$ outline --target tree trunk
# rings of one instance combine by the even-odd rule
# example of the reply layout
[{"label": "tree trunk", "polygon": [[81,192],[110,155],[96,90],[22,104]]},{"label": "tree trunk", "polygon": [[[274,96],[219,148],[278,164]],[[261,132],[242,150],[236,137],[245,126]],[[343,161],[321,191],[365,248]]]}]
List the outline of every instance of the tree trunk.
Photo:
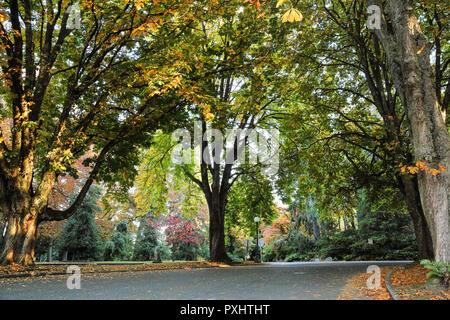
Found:
[{"label": "tree trunk", "polygon": [[51,241],[49,246],[48,253],[48,257],[47,261],[50,262],[52,262],[53,248],[53,242]]},{"label": "tree trunk", "polygon": [[422,207],[419,192],[417,179],[416,177],[412,178],[408,176],[404,175],[399,177],[400,185],[400,189],[405,199],[409,213],[412,219],[419,253],[419,259],[427,259],[434,260],[434,255],[433,244],[431,234],[428,227]]},{"label": "tree trunk", "polygon": [[210,260],[216,262],[230,262],[230,259],[226,253],[225,244],[225,239],[224,216],[224,206],[216,203],[209,205],[209,214],[210,218],[209,233]]},{"label": "tree trunk", "polygon": [[[410,0],[391,0],[386,3],[384,11],[389,18],[389,22],[383,18],[382,28],[374,31],[382,43],[387,55],[389,68],[395,85],[398,90],[410,124],[415,160],[424,163],[422,167],[431,168],[442,171],[436,175],[427,170],[421,169],[418,174],[418,183],[423,211],[432,236],[435,260],[439,262],[450,262],[450,189],[450,138],[439,107],[439,103],[436,94],[436,88],[430,63],[431,46],[423,34],[414,11],[414,2]],[[382,7],[381,1],[369,0],[369,4],[374,4]]]},{"label": "tree trunk", "polygon": [[317,217],[313,217],[313,230],[314,238],[315,240],[319,240],[320,238],[320,228]]},{"label": "tree trunk", "polygon": [[0,264],[3,265],[13,264],[30,265],[34,265],[34,249],[36,238],[38,222],[36,214],[20,212],[22,213],[11,214],[9,215],[8,224],[8,228],[5,239],[5,244],[2,252],[0,256]]}]

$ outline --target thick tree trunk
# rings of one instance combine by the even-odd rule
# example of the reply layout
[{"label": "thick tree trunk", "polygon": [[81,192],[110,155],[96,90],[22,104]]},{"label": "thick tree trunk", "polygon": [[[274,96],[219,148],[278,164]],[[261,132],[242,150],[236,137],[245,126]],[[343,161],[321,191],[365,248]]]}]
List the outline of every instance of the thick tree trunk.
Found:
[{"label": "thick tree trunk", "polygon": [[34,196],[30,196],[31,192],[27,189],[31,184],[31,179],[25,174],[32,170],[23,170],[24,174],[6,188],[7,192],[3,192],[2,207],[3,212],[7,219],[8,225],[5,237],[5,244],[0,255],[0,265],[16,264],[27,265],[34,265],[34,250],[36,242],[37,231],[41,216],[46,207],[47,202],[46,200],[53,184],[45,179]]},{"label": "thick tree trunk", "polygon": [[224,206],[219,203],[211,203],[209,206],[209,214],[210,218],[209,233],[210,260],[216,262],[230,262],[230,259],[226,253],[225,242],[224,214]]},{"label": "thick tree trunk", "polygon": [[[398,90],[407,114],[411,129],[411,134],[415,160],[423,163],[426,167],[442,171],[436,175],[427,170],[420,170],[418,174],[418,181],[421,203],[433,242],[435,260],[441,262],[450,262],[450,168],[450,138],[439,107],[439,103],[436,94],[436,88],[430,63],[431,46],[423,34],[414,11],[414,2],[410,0],[388,0],[383,12],[389,17],[389,22],[383,18],[382,28],[374,31],[382,43],[387,55],[389,68],[395,85]],[[381,1],[372,1],[368,3],[382,6]]]},{"label": "thick tree trunk", "polygon": [[404,196],[408,210],[413,222],[419,254],[419,259],[427,259],[434,260],[434,255],[433,244],[431,235],[422,207],[418,185],[417,178],[414,178],[404,175],[399,177],[400,185],[400,189]]},{"label": "thick tree trunk", "polygon": [[2,252],[0,255],[0,264],[3,265],[13,264],[30,265],[34,265],[34,249],[36,238],[38,222],[36,214],[26,213],[21,213],[11,214],[8,220],[8,227],[5,239],[5,244]]}]

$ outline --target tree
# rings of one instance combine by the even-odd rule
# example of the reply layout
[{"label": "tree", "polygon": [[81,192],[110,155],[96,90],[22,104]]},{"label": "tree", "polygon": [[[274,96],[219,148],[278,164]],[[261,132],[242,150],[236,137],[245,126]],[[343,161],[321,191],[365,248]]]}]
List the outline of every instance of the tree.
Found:
[{"label": "tree", "polygon": [[91,188],[81,205],[76,211],[74,215],[72,215],[64,225],[61,237],[56,245],[59,249],[60,256],[63,256],[65,251],[72,260],[100,260],[103,256],[104,244],[101,238],[100,230],[95,221],[95,216],[101,209],[97,203],[100,193],[100,188],[98,187]]},{"label": "tree", "polygon": [[[342,260],[391,260],[404,259],[413,260],[417,258],[417,244],[415,238],[411,219],[403,212],[390,211],[384,202],[369,204],[362,193],[362,198],[358,198],[359,206],[367,208],[359,214],[358,223],[356,226],[335,232],[322,239],[318,243],[318,247],[319,255],[323,257],[331,256],[335,259]],[[368,239],[372,239],[370,244]]]},{"label": "tree", "polygon": [[283,208],[276,208],[277,215],[274,219],[271,224],[266,224],[261,228],[263,237],[265,243],[269,244],[280,238],[285,236],[289,233],[291,226],[290,222],[291,222],[291,213]]},{"label": "tree", "polygon": [[6,220],[3,214],[0,211],[0,250],[4,249],[3,248],[4,238],[4,234],[3,234],[5,230],[6,226]]},{"label": "tree", "polygon": [[128,220],[123,220],[115,225],[115,232],[108,241],[105,246],[104,259],[107,261],[115,260],[113,261],[122,261],[131,260],[133,252],[133,244],[131,236],[128,229]]},{"label": "tree", "polygon": [[[393,82],[385,52],[379,41],[367,27],[367,7],[364,1],[344,1],[315,2],[306,7],[307,0],[299,3],[308,17],[295,30],[299,29],[298,36],[289,44],[292,48],[287,62],[294,74],[300,75],[298,100],[305,104],[298,107],[309,111],[300,111],[297,117],[289,121],[290,125],[299,120],[297,130],[305,128],[308,124],[314,127],[307,135],[321,132],[316,139],[311,139],[306,143],[304,134],[297,139],[298,145],[291,148],[299,150],[305,148],[305,152],[313,150],[317,156],[323,151],[330,152],[330,160],[335,164],[319,162],[317,164],[329,170],[331,180],[335,180],[333,194],[340,193],[351,194],[361,187],[367,187],[372,191],[395,188],[401,191],[413,221],[421,258],[434,256],[431,236],[423,210],[417,177],[414,171],[421,165],[415,162],[408,121],[405,115],[405,109]],[[438,91],[442,91],[442,101],[448,101],[450,93],[446,88],[448,84],[447,76],[449,56],[442,49],[442,44],[448,35],[448,27],[440,22],[446,15],[445,7],[431,1],[418,8],[428,38],[432,39],[437,56],[435,64],[435,80]],[[333,172],[345,173],[346,179],[337,179]],[[309,117],[308,112],[318,113],[318,117]],[[309,97],[303,93],[308,90],[313,93]],[[437,172],[428,167],[428,172],[432,174]],[[399,165],[407,170],[398,170]]]},{"label": "tree", "polygon": [[[111,185],[118,181],[129,187],[135,172],[137,146],[148,145],[148,134],[174,115],[179,106],[180,97],[193,94],[182,79],[184,67],[174,64],[173,50],[177,38],[185,32],[190,24],[203,14],[204,1],[181,1],[175,0],[151,1],[82,1],[79,7],[83,21],[72,24],[71,7],[75,2],[59,0],[56,6],[51,2],[13,0],[0,4],[1,102],[3,106],[0,120],[9,119],[11,124],[6,129],[2,127],[0,138],[0,199],[3,211],[9,222],[4,248],[0,256],[0,264],[17,263],[27,265],[33,263],[34,247],[38,225],[41,221],[62,220],[71,216],[82,202],[94,180],[101,180]],[[92,156],[84,162],[91,170],[75,200],[68,208],[61,210],[49,206],[48,198],[59,176],[68,173],[76,174],[71,169],[71,161],[85,154],[89,150],[93,150]]]},{"label": "tree", "polygon": [[196,259],[204,239],[204,234],[202,231],[193,219],[184,217],[178,214],[171,214],[164,219],[164,224],[167,226],[165,230],[166,240],[167,244],[171,247],[172,257],[173,260],[186,260],[191,261]]},{"label": "tree", "polygon": [[[209,127],[226,136],[225,129],[235,129],[248,130],[247,134],[256,128],[271,128],[269,121],[271,110],[271,104],[279,98],[276,93],[282,81],[271,81],[273,72],[277,69],[277,62],[273,54],[278,44],[275,38],[269,32],[277,32],[277,28],[272,28],[277,22],[262,14],[264,23],[256,19],[253,8],[241,8],[241,1],[229,1],[224,9],[224,13],[218,16],[213,16],[199,25],[200,31],[192,35],[191,44],[195,43],[197,50],[197,59],[201,62],[195,72],[202,75],[197,79],[197,88],[202,94],[192,104],[188,114],[190,122],[181,128],[192,133],[195,121],[199,123],[198,133],[200,137],[206,137]],[[231,140],[235,151],[226,156],[214,148],[213,137],[200,141],[196,146],[201,158],[198,165],[181,165],[184,175],[196,185],[204,195],[209,211],[209,241],[211,261],[229,261],[225,246],[225,210],[228,196],[233,184],[239,176],[246,174],[249,168],[240,165],[238,159],[241,154],[249,151],[248,138]],[[214,72],[223,68],[225,72]]]},{"label": "tree", "polygon": [[[450,93],[450,85],[444,90],[445,97],[442,101],[441,83],[435,81],[430,61],[431,51],[431,44],[424,34],[418,20],[415,11],[416,4],[412,1],[391,0],[386,2],[385,6],[379,1],[368,0],[368,4],[377,5],[384,13],[381,18],[381,28],[373,30],[386,52],[389,69],[407,115],[411,129],[411,136],[414,149],[414,158],[419,168],[418,177],[418,183],[421,196],[421,201],[433,241],[435,257],[436,261],[450,263],[450,190],[450,138],[445,121],[448,104],[448,97]],[[440,46],[435,49],[439,60],[442,53]],[[441,23],[440,17],[437,17],[437,24]],[[444,100],[447,104],[441,104]],[[436,1],[434,8],[438,5]]]},{"label": "tree", "polygon": [[133,260],[140,261],[147,261],[153,259],[155,253],[155,249],[159,244],[157,231],[154,225],[151,220],[151,216],[147,215],[139,218],[139,227],[137,233],[136,238],[133,255]]},{"label": "tree", "polygon": [[57,244],[62,234],[63,229],[66,221],[53,221],[49,222],[45,222],[40,224],[38,230],[35,252],[36,255],[39,255],[39,260],[40,262],[45,255],[48,262],[51,262],[53,259],[58,257],[58,255]]},{"label": "tree", "polygon": [[[448,203],[448,172],[449,136],[446,125],[450,89],[447,75],[449,57],[445,49],[445,40],[448,35],[448,27],[444,22],[449,11],[438,1],[427,1],[416,5],[411,1],[377,1],[353,1],[346,3],[339,1],[322,2],[314,6],[313,24],[320,23],[323,27],[321,35],[333,37],[331,41],[326,39],[321,59],[316,63],[324,68],[326,81],[317,84],[319,90],[332,97],[331,92],[352,93],[356,99],[362,99],[375,105],[384,122],[385,136],[380,142],[390,149],[387,158],[380,157],[379,150],[367,147],[366,151],[383,160],[398,162],[403,172],[396,175],[397,186],[403,194],[414,222],[421,257],[434,256],[437,252],[448,257]],[[350,143],[361,146],[361,140],[371,139],[361,120],[341,114],[347,123],[353,123],[359,132]],[[369,30],[366,23],[369,17],[366,13],[367,5],[377,5],[383,14],[380,18],[380,28],[376,27]],[[354,134],[353,129],[351,133],[329,135],[348,142]],[[347,79],[341,76],[346,73],[344,68],[356,69],[355,77]],[[357,165],[348,149],[344,149],[344,155]],[[339,70],[339,80],[329,74]],[[406,118],[397,112],[400,103]],[[321,43],[320,39],[310,38],[311,43]],[[304,54],[302,45],[302,56],[314,60],[308,53]],[[358,82],[362,74],[366,82]],[[366,86],[371,97],[363,92]],[[347,59],[352,56],[357,57],[356,61]],[[430,59],[434,60],[434,68],[431,67]],[[354,86],[345,86],[346,81]],[[407,172],[417,176],[412,178]],[[333,21],[333,26],[326,21]],[[416,116],[424,114],[424,118]],[[436,248],[438,241],[440,249]]]}]

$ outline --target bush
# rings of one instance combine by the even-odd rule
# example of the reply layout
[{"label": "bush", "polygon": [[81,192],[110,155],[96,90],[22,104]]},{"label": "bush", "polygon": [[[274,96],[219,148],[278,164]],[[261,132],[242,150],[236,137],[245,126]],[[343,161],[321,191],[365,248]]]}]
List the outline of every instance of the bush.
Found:
[{"label": "bush", "polygon": [[228,257],[233,261],[237,262],[241,262],[245,260],[239,255],[232,253],[227,253]]},{"label": "bush", "polygon": [[195,261],[197,256],[196,251],[196,247],[193,246],[189,244],[187,244],[183,242],[180,242],[173,245],[171,249],[172,253],[172,260]]},{"label": "bush", "polygon": [[172,258],[172,254],[169,247],[164,243],[160,244],[160,252],[161,260],[165,261],[173,259]]},{"label": "bush", "polygon": [[296,252],[297,253],[293,253],[287,256],[284,261],[286,262],[303,261],[307,261],[311,260],[312,256],[313,257],[315,256],[308,253],[304,254],[300,254]]},{"label": "bush", "polygon": [[297,231],[292,231],[287,237],[276,240],[273,244],[268,256],[268,258],[266,254],[266,261],[274,261],[272,260],[281,261],[288,261],[285,259],[289,259],[291,261],[308,261],[313,258],[316,254],[317,249],[316,247],[316,243],[313,239],[308,237]]},{"label": "bush", "polygon": [[431,271],[427,273],[427,278],[430,279],[437,279],[447,288],[449,288],[450,284],[450,264],[444,263],[432,262],[429,260],[422,260],[420,264]]},{"label": "bush", "polygon": [[[266,250],[265,261],[308,261],[315,257],[319,257],[324,260],[327,257],[331,257],[335,260],[393,260],[397,259],[408,260],[413,260],[417,259],[418,255],[417,245],[411,219],[408,215],[401,213],[395,213],[380,210],[372,212],[368,212],[360,217],[358,229],[353,228],[343,231],[339,231],[316,241],[296,230],[292,230],[285,238],[280,238],[274,241]],[[373,239],[373,244],[368,244],[368,239]]]},{"label": "bush", "polygon": [[[413,260],[417,259],[417,245],[410,218],[408,215],[400,213],[389,213],[382,211],[379,211],[366,214],[360,221],[359,229],[350,229],[343,231],[339,231],[326,238],[318,240],[319,256],[323,258],[330,256],[337,260],[393,260],[397,259],[408,260]],[[373,244],[367,243],[370,238],[373,240]]]},{"label": "bush", "polygon": [[273,246],[267,245],[269,246],[265,246],[263,253],[264,253],[264,261],[271,262],[276,260],[276,254],[274,250]]},{"label": "bush", "polygon": [[116,231],[111,237],[109,241],[106,243],[105,254],[105,261],[123,261],[130,260],[132,256],[132,241],[131,236],[128,230],[128,220],[121,220],[115,227]]}]

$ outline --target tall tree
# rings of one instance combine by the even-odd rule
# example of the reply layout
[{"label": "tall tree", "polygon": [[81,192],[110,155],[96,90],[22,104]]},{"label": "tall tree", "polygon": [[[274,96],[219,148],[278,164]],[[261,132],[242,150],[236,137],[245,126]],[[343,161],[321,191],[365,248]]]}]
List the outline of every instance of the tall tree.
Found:
[{"label": "tall tree", "polygon": [[[308,125],[316,127],[310,132],[321,131],[315,141],[306,142],[303,135],[296,141],[302,141],[298,149],[321,150],[314,145],[324,146],[336,168],[323,161],[316,163],[330,169],[330,177],[342,193],[352,194],[355,190],[364,186],[374,190],[382,190],[381,186],[398,188],[403,195],[410,214],[413,220],[421,258],[434,257],[432,238],[423,210],[416,171],[420,164],[415,161],[410,136],[409,124],[405,116],[405,111],[389,70],[386,55],[379,41],[366,26],[368,18],[365,1],[341,1],[317,2],[306,8],[306,1],[299,4],[310,18],[306,20],[298,27],[301,31],[295,42],[291,42],[294,60],[298,67],[298,74],[305,74],[305,80],[301,82],[301,90],[313,92],[312,96],[299,95],[304,102],[315,106],[310,109],[325,118],[315,120]],[[445,7],[433,6],[428,3],[420,9],[421,14],[428,17],[422,20],[427,27],[427,36],[433,39],[438,58],[435,65],[435,80],[438,88],[447,88],[448,80],[445,76],[450,57],[442,51],[444,41],[448,36],[448,29],[440,22],[446,15]],[[351,174],[351,179],[343,181],[331,173],[338,168],[344,172]],[[298,129],[304,126],[309,119],[303,111],[302,122],[297,125]],[[447,101],[450,92],[442,92],[442,101]],[[429,167],[427,171],[432,175],[437,173],[436,169]],[[323,126],[333,129],[327,133]],[[403,170],[395,168],[400,163]]]},{"label": "tall tree", "polygon": [[[214,148],[214,137],[205,138],[209,128],[221,133],[223,137],[227,136],[227,129],[237,129],[248,130],[247,134],[256,128],[270,127],[269,119],[272,112],[272,103],[279,98],[278,90],[282,85],[282,79],[271,76],[277,69],[277,60],[274,54],[279,43],[270,33],[279,31],[273,26],[278,24],[268,12],[257,17],[253,8],[243,7],[240,0],[222,2],[222,11],[200,22],[196,31],[179,46],[186,48],[195,46],[196,50],[195,63],[192,68],[196,84],[197,95],[189,106],[187,122],[181,128],[195,135],[194,122],[200,123],[198,132],[202,141],[196,146],[201,158],[199,165],[176,165],[178,179],[181,173],[200,189],[206,201],[209,212],[209,236],[211,261],[229,261],[225,248],[225,208],[230,189],[238,177],[247,173],[249,168],[241,165],[238,160],[240,153],[249,150],[248,139],[236,139],[230,142],[236,152],[225,155]],[[160,170],[153,180],[158,179],[164,186],[167,175]],[[164,158],[175,144],[170,142],[165,150],[161,150]]]},{"label": "tall tree", "polygon": [[[389,69],[407,115],[411,129],[412,144],[414,149],[414,157],[419,166],[418,181],[422,204],[427,222],[432,236],[436,261],[450,263],[450,169],[450,136],[445,122],[446,112],[448,108],[448,98],[441,99],[441,84],[436,82],[430,61],[432,45],[425,35],[418,19],[416,11],[417,2],[409,0],[389,0],[385,2],[368,0],[368,4],[377,5],[383,13],[380,18],[380,27],[373,30],[386,52]],[[436,48],[437,59],[440,59],[441,47]],[[450,87],[446,86],[445,95],[449,95]],[[437,23],[442,23],[441,17],[437,16]],[[447,105],[440,103],[446,100]],[[438,3],[434,2],[434,9]]]},{"label": "tall tree", "polygon": [[[0,256],[0,264],[18,263],[26,265],[33,263],[34,247],[37,227],[41,221],[66,219],[75,212],[96,178],[112,185],[115,180],[129,186],[135,173],[136,146],[146,144],[148,136],[146,132],[151,131],[170,118],[177,109],[179,99],[173,99],[175,89],[180,89],[179,96],[191,94],[182,79],[184,67],[173,63],[178,55],[171,54],[177,39],[203,12],[205,1],[164,0],[160,1],[120,1],[104,2],[93,0],[81,1],[78,13],[73,1],[63,0],[51,1],[12,0],[0,4],[1,103],[4,107],[1,112],[1,119],[11,119],[11,125],[7,128],[2,127],[0,139],[0,199],[3,211],[9,222],[4,248]],[[92,168],[74,202],[63,210],[49,207],[48,198],[59,176],[70,172],[71,161],[84,155],[90,149],[94,155],[84,162]]]}]

